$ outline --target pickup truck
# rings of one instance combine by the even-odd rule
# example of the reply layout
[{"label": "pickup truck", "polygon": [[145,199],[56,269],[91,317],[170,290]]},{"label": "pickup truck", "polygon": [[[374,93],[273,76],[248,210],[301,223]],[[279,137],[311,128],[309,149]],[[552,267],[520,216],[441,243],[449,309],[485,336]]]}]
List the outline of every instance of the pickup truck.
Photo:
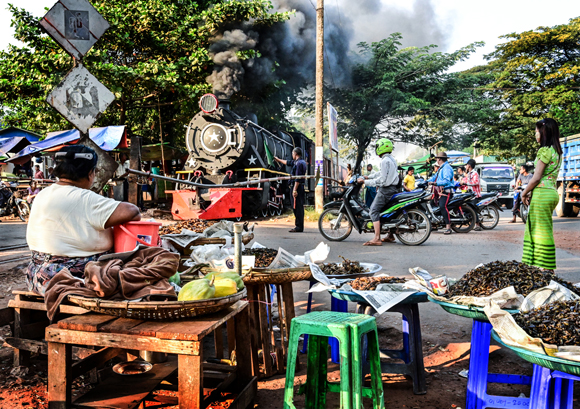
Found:
[{"label": "pickup truck", "polygon": [[576,217],[580,210],[580,134],[565,137],[560,139],[563,152],[563,162],[558,176],[557,183],[559,198],[559,202],[556,208],[556,212],[559,217]]}]

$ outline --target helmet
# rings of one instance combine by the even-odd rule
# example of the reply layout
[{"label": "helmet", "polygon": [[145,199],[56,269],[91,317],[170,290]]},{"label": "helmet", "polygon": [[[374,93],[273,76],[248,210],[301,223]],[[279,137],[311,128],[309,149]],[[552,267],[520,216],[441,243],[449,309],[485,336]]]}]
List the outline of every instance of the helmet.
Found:
[{"label": "helmet", "polygon": [[379,157],[380,156],[386,153],[390,153],[394,150],[394,146],[393,142],[389,139],[385,138],[382,138],[377,141],[376,146],[376,153]]}]

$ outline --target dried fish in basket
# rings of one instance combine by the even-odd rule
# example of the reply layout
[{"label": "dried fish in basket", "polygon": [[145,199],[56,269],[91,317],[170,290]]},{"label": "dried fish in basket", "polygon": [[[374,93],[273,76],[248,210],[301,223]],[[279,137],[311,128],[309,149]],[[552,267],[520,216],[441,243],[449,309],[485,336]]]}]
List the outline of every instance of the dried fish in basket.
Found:
[{"label": "dried fish in basket", "polygon": [[353,275],[362,274],[367,272],[360,264],[360,262],[356,261],[352,261],[343,257],[344,256],[338,256],[343,259],[343,263],[325,263],[321,265],[321,270],[327,275],[333,276],[346,275]]},{"label": "dried fish in basket", "polygon": [[539,269],[539,268],[515,261],[494,261],[476,268],[468,272],[452,286],[446,296],[448,297],[461,296],[484,297],[488,296],[500,290],[513,286],[515,287],[516,293],[526,296],[535,290],[547,286],[553,280],[574,292],[577,291],[572,284],[558,277],[554,272]]},{"label": "dried fish in basket", "polygon": [[181,234],[182,230],[185,229],[192,231],[196,233],[202,233],[209,227],[217,223],[218,221],[195,219],[193,220],[181,221],[170,225],[162,226],[159,232],[160,235],[171,234]]},{"label": "dried fish in basket", "polygon": [[242,254],[248,256],[256,256],[254,267],[266,267],[270,266],[278,254],[278,250],[267,248],[255,248],[253,249],[244,249]]},{"label": "dried fish in basket", "polygon": [[379,284],[387,284],[404,283],[407,281],[403,278],[388,276],[383,276],[381,277],[360,277],[356,279],[349,283],[351,287],[355,290],[362,291],[375,291]]},{"label": "dried fish in basket", "polygon": [[518,325],[531,336],[536,338],[540,338],[546,343],[559,346],[580,346],[580,300],[571,300],[569,301],[559,301],[541,306],[526,313],[515,314],[513,317]]}]

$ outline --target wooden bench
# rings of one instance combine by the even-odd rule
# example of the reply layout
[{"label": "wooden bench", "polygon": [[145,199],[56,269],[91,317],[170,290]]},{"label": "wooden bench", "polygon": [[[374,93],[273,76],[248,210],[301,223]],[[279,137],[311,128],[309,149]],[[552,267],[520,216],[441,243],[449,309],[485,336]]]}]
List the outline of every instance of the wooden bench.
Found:
[{"label": "wooden bench", "polygon": [[[182,409],[201,409],[219,398],[224,390],[233,389],[237,396],[228,408],[242,409],[248,406],[256,394],[257,380],[253,373],[257,360],[255,347],[249,339],[248,301],[240,301],[226,309],[215,314],[177,321],[152,321],[123,318],[93,313],[70,317],[48,327],[46,331],[49,364],[48,379],[48,400],[50,409],[102,407],[132,409],[140,405],[143,401],[177,405]],[[117,354],[119,350],[159,352],[178,355],[165,363],[155,365],[148,375],[134,376],[112,375],[90,392],[71,401],[71,381],[83,371],[88,370]],[[235,349],[235,366],[204,362],[203,339],[214,331],[218,332],[228,322],[228,333],[233,332],[233,339],[227,340]],[[98,352],[72,366],[72,345],[83,345],[101,348]],[[159,387],[167,387],[177,390],[177,397],[165,395],[151,394]],[[204,397],[204,387],[209,388],[213,391]],[[223,348],[223,333],[220,341],[216,339],[216,347],[221,342]],[[178,376],[176,380],[172,375],[175,371]]]}]

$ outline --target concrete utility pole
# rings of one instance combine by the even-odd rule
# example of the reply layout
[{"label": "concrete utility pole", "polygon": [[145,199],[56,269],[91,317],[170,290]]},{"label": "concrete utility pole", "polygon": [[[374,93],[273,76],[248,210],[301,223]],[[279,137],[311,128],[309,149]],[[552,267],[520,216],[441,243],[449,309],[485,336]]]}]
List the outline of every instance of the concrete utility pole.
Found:
[{"label": "concrete utility pole", "polygon": [[[324,150],[323,145],[323,102],[324,62],[324,0],[317,0],[317,5],[316,10],[317,14],[316,45],[316,76],[315,121],[315,141],[316,145],[315,158],[316,168],[323,176],[323,165],[324,161],[323,154]],[[315,189],[315,207],[316,211],[323,211],[323,181],[321,178]]]}]

